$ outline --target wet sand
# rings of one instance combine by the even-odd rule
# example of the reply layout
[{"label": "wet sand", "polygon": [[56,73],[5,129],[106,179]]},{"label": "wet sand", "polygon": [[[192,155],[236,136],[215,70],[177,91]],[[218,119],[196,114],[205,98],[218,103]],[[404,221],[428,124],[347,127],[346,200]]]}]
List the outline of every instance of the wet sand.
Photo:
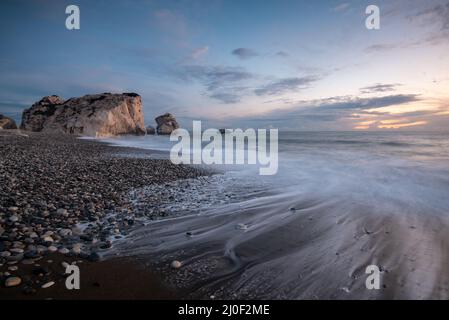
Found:
[{"label": "wet sand", "polygon": [[[49,275],[38,275],[32,271],[37,269],[36,265],[21,266],[20,273],[24,282],[21,286],[10,288],[0,287],[0,300],[103,300],[142,300],[177,299],[181,297],[180,292],[166,286],[160,279],[160,275],[154,274],[150,268],[142,261],[137,258],[116,258],[105,261],[91,262],[57,254],[45,256],[45,260],[36,263],[40,266],[48,269]],[[80,290],[67,290],[65,283],[66,277],[64,273],[65,269],[61,262],[76,263],[80,270]],[[24,288],[28,282],[36,289],[36,293],[25,293]],[[53,286],[43,289],[39,287],[50,280],[56,282]],[[46,263],[49,259],[53,263]]]},{"label": "wet sand", "polygon": [[[188,298],[244,299],[449,299],[449,265],[448,244],[449,221],[446,217],[426,214],[389,215],[358,204],[345,207],[340,205],[341,211],[335,211],[335,203],[319,203],[312,200],[298,201],[284,194],[264,201],[251,200],[243,204],[199,216],[195,215],[154,222],[130,235],[133,244],[124,242],[113,248],[124,254],[145,255],[164,276],[171,285],[189,292]],[[381,286],[379,290],[368,290],[364,284],[368,275],[364,272],[369,265],[377,265],[381,272]],[[167,267],[172,259],[180,260],[184,265],[180,270],[172,270]],[[149,234],[156,241],[148,241]]]}]

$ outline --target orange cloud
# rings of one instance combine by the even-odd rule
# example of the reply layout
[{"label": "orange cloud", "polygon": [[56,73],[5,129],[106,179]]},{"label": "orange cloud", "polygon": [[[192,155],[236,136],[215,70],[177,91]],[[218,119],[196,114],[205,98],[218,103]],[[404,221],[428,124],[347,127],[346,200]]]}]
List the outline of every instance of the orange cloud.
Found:
[{"label": "orange cloud", "polygon": [[427,121],[415,121],[417,122],[405,123],[400,123],[384,124],[380,124],[378,127],[378,128],[383,129],[398,129],[406,127],[410,127],[415,126],[424,125],[428,123]]}]

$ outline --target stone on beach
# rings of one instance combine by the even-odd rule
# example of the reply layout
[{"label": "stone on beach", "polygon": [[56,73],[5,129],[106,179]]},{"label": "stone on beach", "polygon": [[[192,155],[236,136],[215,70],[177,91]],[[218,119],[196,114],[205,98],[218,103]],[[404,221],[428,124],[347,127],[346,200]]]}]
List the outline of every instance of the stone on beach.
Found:
[{"label": "stone on beach", "polygon": [[14,120],[1,114],[0,115],[0,129],[17,129],[17,126]]},{"label": "stone on beach", "polygon": [[176,260],[175,260],[171,262],[171,266],[173,269],[177,269],[181,268],[182,264],[180,261]]},{"label": "stone on beach", "polygon": [[14,287],[20,285],[22,281],[20,277],[8,277],[5,282],[5,287]]},{"label": "stone on beach", "polygon": [[44,288],[48,288],[54,285],[56,283],[53,281],[49,281],[51,282],[48,282],[42,285],[41,288],[46,289]]}]

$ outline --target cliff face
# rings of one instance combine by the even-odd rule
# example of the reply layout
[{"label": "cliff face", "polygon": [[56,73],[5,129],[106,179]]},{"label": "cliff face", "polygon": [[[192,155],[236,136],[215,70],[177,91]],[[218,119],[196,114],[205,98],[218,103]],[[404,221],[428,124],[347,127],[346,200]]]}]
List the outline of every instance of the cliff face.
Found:
[{"label": "cliff face", "polygon": [[51,132],[60,132],[69,134],[98,137],[103,137],[127,134],[132,134],[141,135],[145,133],[144,119],[142,109],[141,97],[134,93],[113,94],[109,93],[89,95],[78,98],[72,98],[66,101],[57,96],[51,96],[45,97],[23,112],[21,128],[25,130]]}]

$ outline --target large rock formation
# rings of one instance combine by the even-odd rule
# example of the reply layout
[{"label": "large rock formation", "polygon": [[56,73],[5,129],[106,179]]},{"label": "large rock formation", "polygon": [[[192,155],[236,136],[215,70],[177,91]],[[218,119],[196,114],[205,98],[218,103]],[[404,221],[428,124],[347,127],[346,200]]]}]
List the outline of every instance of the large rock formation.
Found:
[{"label": "large rock formation", "polygon": [[161,135],[167,135],[171,134],[172,131],[179,128],[179,125],[175,118],[172,114],[168,113],[165,114],[160,116],[155,119],[155,120],[157,124],[157,133]]},{"label": "large rock formation", "polygon": [[8,117],[4,116],[0,114],[0,129],[17,129],[17,126],[14,120]]},{"label": "large rock formation", "polygon": [[144,119],[142,109],[141,98],[138,94],[132,93],[115,94],[107,93],[102,94],[88,95],[78,98],[72,98],[66,101],[57,96],[51,96],[45,97],[28,109],[23,112],[21,128],[27,130],[49,132],[59,132],[78,135],[100,137],[104,137],[125,134],[145,134]]}]

